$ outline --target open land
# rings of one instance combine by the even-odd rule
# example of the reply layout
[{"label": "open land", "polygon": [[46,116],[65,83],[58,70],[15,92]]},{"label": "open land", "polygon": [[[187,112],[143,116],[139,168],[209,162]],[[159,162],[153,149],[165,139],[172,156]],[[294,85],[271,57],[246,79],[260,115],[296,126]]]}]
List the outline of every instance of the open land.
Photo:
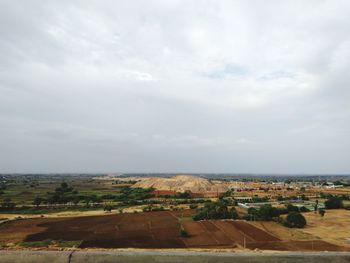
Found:
[{"label": "open land", "polygon": [[[193,214],[193,210],[173,212],[164,211],[156,212],[115,214],[100,216],[49,218],[39,218],[10,221],[0,228],[0,243],[26,243],[53,240],[74,241],[81,248],[204,248],[235,248],[255,250],[306,251],[347,251],[349,247],[334,244],[320,239],[311,234],[304,240],[297,238],[291,239],[287,236],[277,235],[272,230],[283,226],[270,222],[268,230],[264,230],[253,223],[239,220],[212,220],[200,221],[180,220]],[[178,236],[181,228],[187,229],[189,237],[185,238]],[[310,229],[294,231],[316,232],[311,225]]]},{"label": "open land", "polygon": [[[0,248],[7,249],[38,248],[51,249],[73,248],[78,249],[163,249],[251,251],[255,250],[270,251],[350,251],[350,210],[342,209],[327,209],[323,216],[312,210],[316,203],[322,208],[330,196],[342,196],[345,208],[350,203],[349,187],[315,183],[313,178],[306,182],[302,181],[254,179],[240,181],[224,179],[224,180],[182,175],[168,178],[128,176],[126,177],[81,175],[53,176],[16,175],[3,177],[0,185],[2,190],[0,197],[1,204],[0,219]],[[288,204],[297,209],[304,207],[302,213],[308,223],[302,228],[289,228],[280,223],[286,218],[286,213],[277,218],[253,220],[248,208],[259,209],[263,205],[274,206],[282,211]],[[208,204],[220,201],[225,201],[228,209],[232,209],[238,214],[234,219],[210,218],[194,220],[195,215]],[[181,235],[181,231],[186,232],[185,236]],[[40,203],[34,202],[39,197]]]}]

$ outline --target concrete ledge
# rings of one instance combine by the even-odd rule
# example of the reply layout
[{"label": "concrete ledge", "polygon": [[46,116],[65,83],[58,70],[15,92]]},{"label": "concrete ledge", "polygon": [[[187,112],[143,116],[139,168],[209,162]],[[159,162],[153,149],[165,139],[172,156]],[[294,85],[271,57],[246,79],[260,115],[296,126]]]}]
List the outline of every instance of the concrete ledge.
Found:
[{"label": "concrete ledge", "polygon": [[39,263],[43,262],[54,263],[67,263],[71,252],[65,251],[56,252],[56,251],[50,252],[52,251],[6,251],[0,250],[0,263],[4,262],[9,263],[13,262],[14,263],[18,262],[31,263]]},{"label": "concrete ledge", "polygon": [[149,251],[143,252],[138,251],[132,252],[98,252],[76,251],[72,252],[66,251],[0,251],[0,263],[14,263],[18,262],[31,263],[39,263],[43,262],[55,263],[59,263],[63,262],[68,263],[113,263],[117,262],[124,263],[146,263],[150,262],[163,263],[252,263],[301,263],[350,263],[350,252],[322,252],[310,253],[296,252],[274,253],[222,253],[200,252],[153,252]]}]

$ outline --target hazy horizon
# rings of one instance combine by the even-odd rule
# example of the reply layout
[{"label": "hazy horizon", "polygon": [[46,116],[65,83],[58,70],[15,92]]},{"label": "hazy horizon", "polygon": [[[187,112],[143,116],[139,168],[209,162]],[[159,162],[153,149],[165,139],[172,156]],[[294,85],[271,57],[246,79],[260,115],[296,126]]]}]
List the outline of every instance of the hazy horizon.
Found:
[{"label": "hazy horizon", "polygon": [[350,174],[350,33],[350,2],[345,0],[325,1],[180,1],[175,0],[127,1],[29,1],[5,0],[0,3],[0,173],[94,173],[104,171],[121,171],[132,173],[136,171],[204,173],[221,173],[292,174]]}]

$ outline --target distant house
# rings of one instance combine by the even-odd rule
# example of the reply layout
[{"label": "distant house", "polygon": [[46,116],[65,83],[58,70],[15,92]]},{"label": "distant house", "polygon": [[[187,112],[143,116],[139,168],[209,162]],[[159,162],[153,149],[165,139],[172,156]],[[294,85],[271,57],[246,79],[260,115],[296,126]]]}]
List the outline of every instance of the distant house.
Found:
[{"label": "distant house", "polygon": [[335,185],[334,183],[330,182],[326,182],[322,184],[322,187],[328,189],[332,189],[345,187],[342,185]]}]

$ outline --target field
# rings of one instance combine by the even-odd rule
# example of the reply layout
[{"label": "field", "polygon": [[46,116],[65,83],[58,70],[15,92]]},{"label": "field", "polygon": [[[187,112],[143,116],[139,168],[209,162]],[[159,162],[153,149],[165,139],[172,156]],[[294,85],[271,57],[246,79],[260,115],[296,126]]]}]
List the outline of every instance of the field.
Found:
[{"label": "field", "polygon": [[330,242],[337,244],[343,244],[345,243],[349,245],[349,251],[350,249],[350,210],[337,209],[335,210],[327,210],[325,216],[321,217],[314,213],[304,213],[305,217],[309,225],[302,231],[317,236],[321,239]]},{"label": "field", "polygon": [[337,245],[345,247],[347,251],[350,251],[350,210],[337,209],[335,210],[327,210],[327,211],[324,217],[320,217],[318,213],[309,212],[304,214],[307,221],[307,226],[301,229],[294,229],[286,228],[277,223],[263,221],[251,222],[253,225],[261,229],[269,232],[279,238],[284,240],[299,241],[305,241],[320,240]]},{"label": "field", "polygon": [[[189,219],[194,212],[188,209],[187,211],[135,213],[115,214],[100,216],[25,219],[6,222],[0,228],[0,244],[4,245],[15,244],[28,247],[33,246],[49,246],[53,244],[71,244],[83,248],[147,248],[151,249],[158,248],[206,248],[245,249],[312,251],[339,251],[347,249],[318,239],[301,241],[284,239],[245,221],[221,220],[193,221]],[[180,228],[185,228],[189,235],[187,238],[180,237]]]},{"label": "field", "polygon": [[11,198],[18,206],[23,205],[30,206],[35,197],[45,197],[46,193],[50,191],[54,191],[55,188],[59,187],[62,182],[66,182],[81,194],[93,194],[97,196],[100,196],[108,194],[118,194],[121,187],[129,184],[115,184],[115,180],[104,181],[102,180],[93,180],[91,176],[72,176],[54,175],[46,176],[42,175],[38,176],[31,176],[13,176],[12,180],[8,184],[6,189],[1,197],[2,198]]}]

